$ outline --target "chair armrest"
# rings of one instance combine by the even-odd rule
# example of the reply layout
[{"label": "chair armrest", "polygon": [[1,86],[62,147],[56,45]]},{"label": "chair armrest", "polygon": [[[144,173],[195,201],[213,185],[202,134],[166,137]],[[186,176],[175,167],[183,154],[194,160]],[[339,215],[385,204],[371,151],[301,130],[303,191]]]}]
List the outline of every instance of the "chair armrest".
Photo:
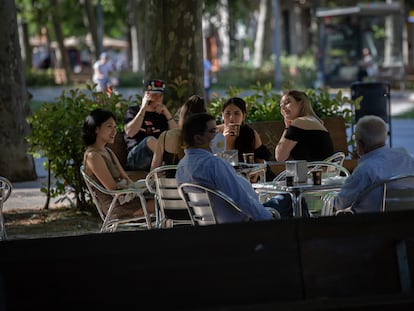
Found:
[{"label": "chair armrest", "polygon": [[281,219],[281,215],[280,214],[276,209],[269,207],[264,207],[272,214],[273,218],[273,219],[277,219],[279,220]]},{"label": "chair armrest", "polygon": [[338,210],[335,212],[335,216],[338,216],[350,214],[354,214],[353,210],[351,208],[347,208],[345,209]]}]

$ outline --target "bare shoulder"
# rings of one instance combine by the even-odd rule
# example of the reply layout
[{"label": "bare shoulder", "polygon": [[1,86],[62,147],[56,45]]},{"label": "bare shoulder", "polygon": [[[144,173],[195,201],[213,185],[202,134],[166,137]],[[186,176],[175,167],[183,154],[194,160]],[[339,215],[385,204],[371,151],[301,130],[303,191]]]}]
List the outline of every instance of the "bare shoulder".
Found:
[{"label": "bare shoulder", "polygon": [[306,130],[318,130],[327,131],[327,130],[324,126],[319,120],[312,116],[304,116],[302,117],[296,118],[292,123],[293,126]]},{"label": "bare shoulder", "polygon": [[99,157],[100,159],[101,155],[95,150],[86,150],[85,153],[85,158],[88,160],[93,160]]}]

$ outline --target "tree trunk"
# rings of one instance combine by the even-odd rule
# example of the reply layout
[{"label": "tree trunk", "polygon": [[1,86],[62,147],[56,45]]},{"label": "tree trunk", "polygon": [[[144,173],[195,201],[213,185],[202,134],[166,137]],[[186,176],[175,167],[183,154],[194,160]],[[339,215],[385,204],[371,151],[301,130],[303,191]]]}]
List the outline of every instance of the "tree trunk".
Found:
[{"label": "tree trunk", "polygon": [[54,31],[55,33],[56,39],[62,59],[62,69],[63,67],[65,73],[66,81],[63,81],[65,84],[70,82],[71,80],[71,68],[69,63],[68,54],[66,49],[64,45],[64,37],[61,26],[61,17],[59,5],[59,0],[51,0],[51,5],[54,9],[54,12],[51,17]]},{"label": "tree trunk", "polygon": [[267,0],[266,7],[267,5],[266,13],[265,30],[264,28],[265,33],[264,34],[263,55],[263,60],[271,60],[271,57],[273,53],[273,44],[272,19],[272,13],[273,15],[272,6],[272,0]]},{"label": "tree trunk", "polygon": [[228,0],[219,0],[219,5],[220,25],[218,29],[220,41],[221,50],[220,63],[221,66],[226,67],[230,64],[230,32],[229,11]]},{"label": "tree trunk", "polygon": [[157,78],[162,79],[166,82],[167,88],[167,104],[173,107],[181,106],[186,99],[192,94],[204,94],[203,71],[202,13],[202,0],[187,1],[175,0],[166,1],[160,0],[151,0],[147,1],[146,32],[146,41],[145,48],[146,62],[145,79],[152,79]]},{"label": "tree trunk", "polygon": [[145,8],[145,3],[141,0],[131,0],[130,3],[129,21],[130,35],[131,65],[133,72],[143,72],[145,68],[144,67],[145,60],[144,57],[144,41],[145,33],[144,29],[145,25],[145,10],[142,9]]},{"label": "tree trunk", "polygon": [[259,12],[257,26],[256,36],[254,46],[253,68],[257,68],[261,67],[262,63],[263,54],[264,38],[265,31],[266,11],[267,7],[266,4],[266,0],[261,0],[260,3],[259,8]]},{"label": "tree trunk", "polygon": [[97,24],[94,11],[93,5],[91,0],[81,0],[82,5],[83,3],[85,14],[86,12],[86,25],[88,29],[88,31],[91,35],[92,39],[92,50],[91,52],[95,54],[95,59],[99,59],[99,45],[97,29]]},{"label": "tree trunk", "polygon": [[32,68],[32,49],[30,45],[29,35],[28,28],[28,23],[25,21],[21,21],[20,25],[20,29],[21,39],[20,41],[23,46],[22,46],[24,58],[23,61],[26,69],[28,69],[28,70]]},{"label": "tree trunk", "polygon": [[30,114],[30,109],[28,105],[28,94],[24,78],[18,32],[15,2],[14,0],[2,0],[0,3],[0,29],[2,29],[3,39],[0,43],[0,175],[5,177],[13,182],[33,180],[37,178],[33,158],[27,154],[27,146],[25,138],[29,133],[30,129],[26,121],[26,117]]}]

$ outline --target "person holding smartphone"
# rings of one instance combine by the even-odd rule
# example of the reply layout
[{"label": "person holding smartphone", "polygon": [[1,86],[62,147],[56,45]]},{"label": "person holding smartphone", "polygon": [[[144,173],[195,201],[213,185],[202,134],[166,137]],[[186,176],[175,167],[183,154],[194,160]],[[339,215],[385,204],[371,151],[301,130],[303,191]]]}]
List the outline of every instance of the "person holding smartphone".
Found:
[{"label": "person holding smartphone", "polygon": [[169,129],[177,128],[177,124],[170,112],[163,103],[163,97],[165,90],[165,83],[161,80],[150,80],[144,83],[144,95],[142,101],[141,106],[132,106],[127,109],[124,119],[124,129],[125,133],[124,137],[126,142],[128,151],[126,168],[129,170],[140,170],[149,171],[154,151],[156,147],[158,138],[161,133]]}]

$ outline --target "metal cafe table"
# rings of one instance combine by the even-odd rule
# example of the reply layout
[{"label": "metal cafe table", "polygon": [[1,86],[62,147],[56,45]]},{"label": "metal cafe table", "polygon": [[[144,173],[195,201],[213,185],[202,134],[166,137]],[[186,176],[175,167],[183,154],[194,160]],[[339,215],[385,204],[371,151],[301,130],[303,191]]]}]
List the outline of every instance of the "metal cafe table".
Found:
[{"label": "metal cafe table", "polygon": [[238,165],[233,166],[238,174],[244,177],[249,180],[251,176],[258,174],[259,176],[259,180],[261,181],[265,181],[266,172],[267,166],[266,164],[258,163],[251,164],[249,163],[239,162]]},{"label": "metal cafe table", "polygon": [[253,183],[252,185],[256,192],[260,195],[265,195],[270,194],[274,195],[281,194],[289,194],[292,200],[293,216],[296,217],[302,217],[302,197],[306,194],[322,195],[325,193],[332,191],[339,190],[343,184],[347,177],[337,176],[332,177],[322,178],[322,185],[313,185],[312,181],[309,180],[305,183],[295,183],[291,186],[286,186],[286,181],[268,182],[263,182]]}]

